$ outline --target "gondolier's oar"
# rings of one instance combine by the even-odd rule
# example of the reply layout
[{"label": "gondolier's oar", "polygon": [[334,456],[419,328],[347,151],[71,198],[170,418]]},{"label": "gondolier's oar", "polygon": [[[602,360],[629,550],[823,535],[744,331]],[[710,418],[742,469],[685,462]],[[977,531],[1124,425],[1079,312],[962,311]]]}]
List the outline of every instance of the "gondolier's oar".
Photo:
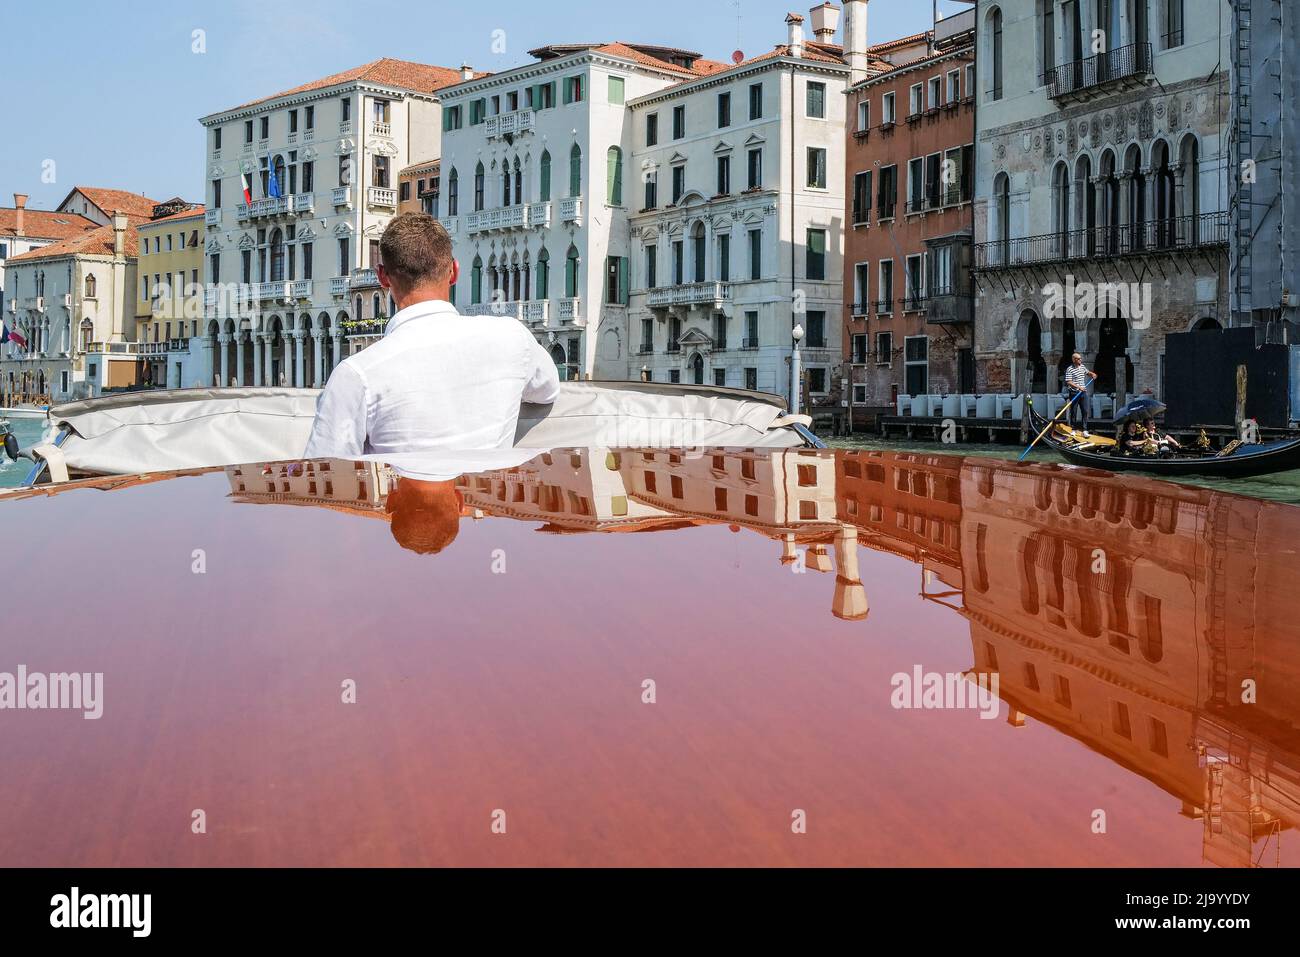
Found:
[{"label": "gondolier's oar", "polygon": [[[1062,408],[1053,419],[1049,422],[1048,426],[1041,431],[1020,455],[1018,461],[1023,461],[1029,452],[1037,443],[1041,439],[1046,435],[1079,397],[1087,394],[1085,390],[1078,390]],[[1029,400],[1031,404],[1033,400]]]}]

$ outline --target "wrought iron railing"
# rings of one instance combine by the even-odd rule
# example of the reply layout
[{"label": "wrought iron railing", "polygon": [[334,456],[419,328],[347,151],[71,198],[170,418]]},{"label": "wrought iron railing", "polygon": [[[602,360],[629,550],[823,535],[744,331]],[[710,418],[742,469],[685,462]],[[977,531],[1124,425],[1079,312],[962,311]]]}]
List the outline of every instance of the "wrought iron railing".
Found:
[{"label": "wrought iron railing", "polygon": [[1149,74],[1153,68],[1152,45],[1148,42],[1132,44],[1066,63],[1047,71],[1040,76],[1040,85],[1046,86],[1050,97],[1056,98],[1112,81]]},{"label": "wrought iron railing", "polygon": [[1230,226],[1226,211],[1178,217],[1170,217],[1138,223],[1104,225],[1013,239],[974,244],[974,269],[987,270],[1087,258],[1098,258],[1148,254],[1224,246],[1228,242]]}]

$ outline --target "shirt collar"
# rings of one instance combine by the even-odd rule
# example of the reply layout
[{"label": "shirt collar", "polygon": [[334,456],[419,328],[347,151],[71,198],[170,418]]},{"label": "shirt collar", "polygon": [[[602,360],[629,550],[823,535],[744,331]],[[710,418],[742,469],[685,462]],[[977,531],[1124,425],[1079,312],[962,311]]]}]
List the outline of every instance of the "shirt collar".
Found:
[{"label": "shirt collar", "polygon": [[455,306],[444,300],[427,300],[412,305],[398,311],[389,319],[385,328],[385,335],[391,335],[404,324],[415,319],[448,315],[459,315]]}]

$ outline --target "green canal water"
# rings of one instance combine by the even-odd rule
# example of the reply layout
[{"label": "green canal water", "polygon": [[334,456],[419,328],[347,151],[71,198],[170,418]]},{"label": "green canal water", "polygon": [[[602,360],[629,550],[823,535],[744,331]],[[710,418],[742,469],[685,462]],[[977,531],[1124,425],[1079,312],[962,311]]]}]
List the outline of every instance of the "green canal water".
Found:
[{"label": "green canal water", "polygon": [[[827,437],[822,439],[833,448],[860,449],[878,449],[897,452],[914,452],[989,457],[1015,461],[1022,452],[1023,446],[992,445],[975,443],[947,445],[939,443],[897,440],[831,438]],[[1182,484],[1194,485],[1291,504],[1300,504],[1300,469],[1262,477],[1228,480],[1213,478],[1186,477],[1178,480]],[[1027,458],[1031,461],[1064,462],[1059,456],[1049,450],[1034,449]]]}]

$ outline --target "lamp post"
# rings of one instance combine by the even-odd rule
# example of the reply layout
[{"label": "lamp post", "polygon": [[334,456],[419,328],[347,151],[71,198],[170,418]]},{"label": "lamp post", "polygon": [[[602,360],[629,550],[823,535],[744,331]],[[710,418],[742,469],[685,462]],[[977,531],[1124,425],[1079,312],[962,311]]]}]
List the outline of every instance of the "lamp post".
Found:
[{"label": "lamp post", "polygon": [[792,330],[792,338],[793,342],[791,360],[790,408],[792,414],[800,414],[800,400],[801,364],[800,343],[804,335],[804,330],[801,324],[796,324]]}]

